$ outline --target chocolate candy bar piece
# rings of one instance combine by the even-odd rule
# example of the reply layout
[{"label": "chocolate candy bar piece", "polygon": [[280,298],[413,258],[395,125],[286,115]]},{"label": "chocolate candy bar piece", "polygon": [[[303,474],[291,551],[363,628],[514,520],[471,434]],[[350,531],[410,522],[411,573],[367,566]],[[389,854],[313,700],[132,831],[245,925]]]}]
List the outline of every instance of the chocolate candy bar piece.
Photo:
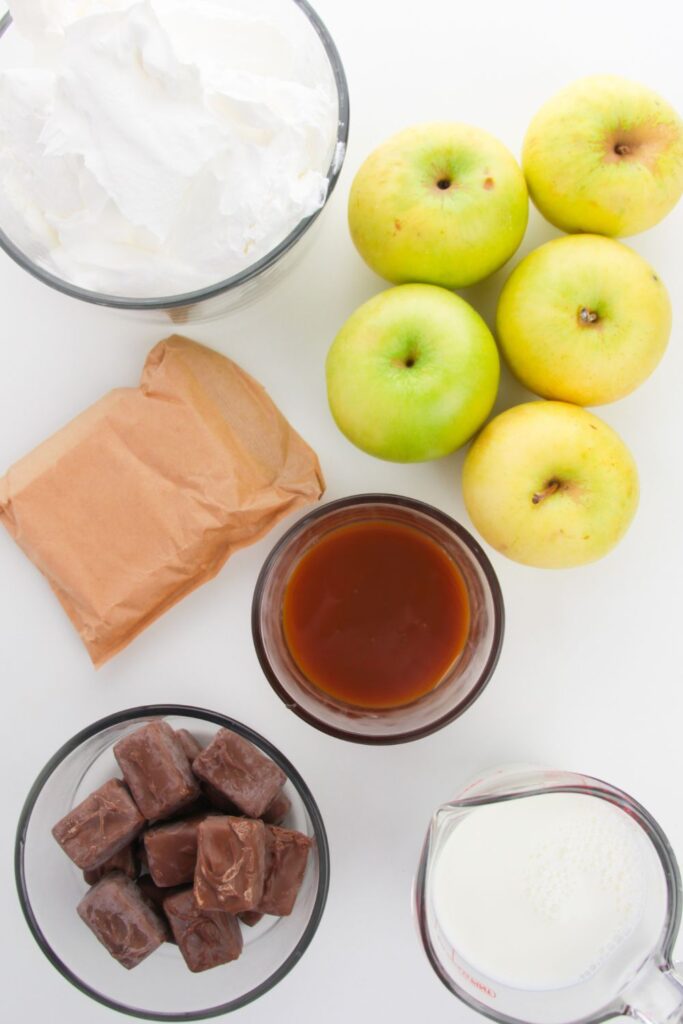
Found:
[{"label": "chocolate candy bar piece", "polygon": [[252,744],[238,735],[226,729],[220,729],[211,742],[192,763],[193,771],[200,778],[214,787],[245,814],[254,818],[260,817],[275,797],[286,781],[284,772]]},{"label": "chocolate candy bar piece", "polygon": [[190,763],[201,753],[202,748],[194,736],[187,729],[177,729],[176,734],[185,753]]},{"label": "chocolate candy bar piece", "polygon": [[77,910],[80,917],[114,958],[126,968],[130,969],[136,966],[162,944],[165,938],[164,923],[147,902],[134,882],[120,872],[114,872],[105,876],[91,888],[78,905]]},{"label": "chocolate candy bar piece", "polygon": [[156,886],[165,887],[190,884],[193,882],[197,855],[197,836],[199,824],[207,815],[200,815],[154,827],[144,834],[144,842],[149,872]]},{"label": "chocolate candy bar piece", "polygon": [[150,821],[169,817],[199,797],[199,786],[192,773],[188,759],[177,736],[168,724],[162,721],[153,721],[120,740],[114,747],[114,754],[126,781],[141,812]]},{"label": "chocolate candy bar piece", "polygon": [[202,782],[202,788],[203,792],[210,805],[214,808],[232,816],[239,816],[241,812],[237,806],[215,787],[207,782]]},{"label": "chocolate candy bar piece", "polygon": [[312,839],[300,832],[273,826],[266,826],[266,875],[263,896],[256,910],[262,913],[280,916],[288,916],[292,912],[304,875],[309,851],[312,845]]},{"label": "chocolate candy bar piece", "polygon": [[291,802],[284,792],[280,791],[266,809],[261,817],[264,822],[271,825],[281,825],[285,820],[291,808]]},{"label": "chocolate candy bar piece", "polygon": [[265,916],[261,913],[256,911],[245,911],[238,915],[240,921],[249,927],[255,926]]},{"label": "chocolate candy bar piece", "polygon": [[262,898],[265,877],[266,827],[261,821],[235,817],[214,816],[206,818],[198,827],[198,851],[194,882],[194,892],[198,905],[203,909],[228,912],[234,914],[258,908]]},{"label": "chocolate candy bar piece", "polygon": [[115,854],[99,867],[94,869],[84,871],[84,880],[88,885],[92,885],[99,881],[104,875],[117,870],[121,871],[128,877],[134,880],[138,874],[138,861],[134,843],[131,843]]},{"label": "chocolate candy bar piece", "polygon": [[237,918],[229,913],[208,911],[199,907],[190,888],[164,899],[164,909],[180,951],[190,971],[197,973],[229,962],[238,958],[242,951],[243,943],[241,931]]},{"label": "chocolate candy bar piece", "polygon": [[89,795],[53,827],[52,834],[65,852],[81,870],[94,870],[102,865],[132,841],[146,824],[123,781],[113,778]]}]

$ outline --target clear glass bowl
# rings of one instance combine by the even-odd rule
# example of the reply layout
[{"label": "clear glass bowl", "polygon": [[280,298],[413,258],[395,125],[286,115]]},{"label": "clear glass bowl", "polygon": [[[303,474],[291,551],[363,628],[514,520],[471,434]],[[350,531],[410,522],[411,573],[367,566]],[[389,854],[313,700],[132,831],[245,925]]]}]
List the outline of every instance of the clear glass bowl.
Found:
[{"label": "clear glass bowl", "polygon": [[[64,744],[41,771],[28,796],[19,819],[15,851],[15,876],[21,906],[30,930],[45,955],[64,977],[88,996],[110,1008],[129,1015],[156,1020],[200,1020],[229,1012],[252,1002],[279,982],[297,963],[315,935],[325,907],[329,883],[329,852],[323,820],[310,790],[292,764],[265,739],[241,723],[214,712],[177,705],[156,705],[125,710],[94,723]],[[119,772],[111,748],[123,736],[152,719],[165,718],[173,728],[186,728],[204,745],[220,727],[228,728],[249,740],[280,766],[287,776],[285,790],[293,805],[285,824],[315,838],[304,878],[292,915],[282,918],[266,917],[254,928],[243,927],[244,951],[238,961],[194,975],[185,966],[177,947],[167,942],[135,969],[127,972],[112,959],[78,917],[75,907],[87,890],[81,871],[69,860],[51,835],[52,826],[94,789]]]},{"label": "clear glass bowl", "polygon": [[[490,678],[499,658],[504,633],[504,605],[499,583],[490,562],[479,545],[463,526],[432,506],[398,495],[364,494],[324,504],[303,518],[281,538],[266,560],[257,581],[252,608],[252,633],[260,665],[276,693],[292,711],[320,730],[341,739],[374,744],[390,744],[421,738],[452,722],[477,700]],[[470,628],[463,651],[433,690],[408,705],[380,710],[360,708],[343,703],[320,691],[304,676],[288,650],[282,622],[283,597],[290,577],[302,555],[327,533],[342,526],[370,519],[394,522],[413,527],[437,542],[459,569],[466,584],[470,608]]]},{"label": "clear glass bowl", "polygon": [[[245,306],[261,296],[283,277],[305,250],[303,240],[309,243],[314,235],[310,230],[317,221],[330,198],[343,166],[349,130],[349,95],[346,77],[336,45],[322,21],[306,0],[287,0],[297,5],[308,20],[321,42],[327,56],[337,92],[338,108],[338,124],[336,141],[332,149],[327,175],[328,185],[325,203],[311,215],[301,220],[276,247],[259,260],[236,275],[193,292],[149,299],[103,294],[79,287],[48,271],[35,260],[30,251],[23,249],[8,236],[0,224],[0,246],[18,264],[39,280],[62,293],[99,306],[145,314],[152,319],[179,324],[216,319],[228,312]],[[0,38],[9,31],[13,20],[8,12],[0,21]]]}]

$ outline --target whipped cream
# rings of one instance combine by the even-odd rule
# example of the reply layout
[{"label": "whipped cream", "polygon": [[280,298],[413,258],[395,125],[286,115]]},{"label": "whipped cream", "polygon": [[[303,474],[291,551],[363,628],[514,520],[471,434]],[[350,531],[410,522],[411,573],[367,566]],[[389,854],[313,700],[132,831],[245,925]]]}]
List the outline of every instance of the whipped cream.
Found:
[{"label": "whipped cream", "polygon": [[27,255],[45,269],[76,285],[107,294],[135,298],[168,296],[200,289],[239,273],[268,253],[303,219],[325,203],[328,171],[336,146],[338,113],[334,79],[324,48],[308,19],[291,0],[15,0],[9,4],[15,24],[9,34],[22,35],[20,51],[0,75],[0,226]]}]

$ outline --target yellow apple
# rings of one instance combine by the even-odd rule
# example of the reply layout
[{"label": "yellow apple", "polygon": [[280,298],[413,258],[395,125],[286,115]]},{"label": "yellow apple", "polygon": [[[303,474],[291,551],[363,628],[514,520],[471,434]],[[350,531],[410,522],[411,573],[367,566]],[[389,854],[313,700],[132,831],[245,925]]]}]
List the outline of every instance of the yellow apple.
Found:
[{"label": "yellow apple", "polygon": [[613,429],[585,409],[567,403],[538,401],[511,408],[491,421],[474,442],[465,459],[463,471],[463,497],[474,526],[491,546],[515,561],[532,566],[547,568],[569,568],[602,558],[624,535],[636,512],[639,491],[637,469],[629,450]]},{"label": "yellow apple", "polygon": [[512,372],[526,388],[544,397],[585,405],[596,405],[617,400],[634,390],[652,373],[666,349],[671,327],[671,308],[667,292],[658,275],[641,256],[618,241],[599,235],[570,235],[552,241],[531,252],[514,270],[502,290],[497,311],[497,332],[501,350]]},{"label": "yellow apple", "polygon": [[523,166],[531,198],[545,218],[566,232],[589,232],[613,236],[627,236],[643,231],[659,222],[675,205],[683,192],[683,123],[673,108],[656,93],[638,83],[613,75],[598,75],[579,80],[559,92],[544,105],[531,122],[523,147]]},{"label": "yellow apple", "polygon": [[524,235],[528,214],[528,198],[522,171],[509,151],[487,132],[459,123],[430,123],[406,129],[380,145],[364,162],[351,185],[348,212],[350,232],[360,254],[374,271],[392,283],[423,282],[454,288],[470,285],[492,274],[516,251]]}]

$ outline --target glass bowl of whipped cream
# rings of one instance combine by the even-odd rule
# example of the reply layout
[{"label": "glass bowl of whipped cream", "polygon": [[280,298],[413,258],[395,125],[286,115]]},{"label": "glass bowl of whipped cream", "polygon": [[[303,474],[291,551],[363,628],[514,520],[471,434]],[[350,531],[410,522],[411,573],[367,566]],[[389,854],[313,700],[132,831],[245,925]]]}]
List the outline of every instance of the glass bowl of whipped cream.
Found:
[{"label": "glass bowl of whipped cream", "polygon": [[335,186],[345,155],[349,116],[348,90],[342,63],[331,36],[306,0],[88,0],[79,4],[64,0],[39,5],[29,0],[10,0],[10,11],[0,23],[0,245],[20,265],[45,284],[75,298],[106,307],[149,313],[179,322],[215,318],[260,296],[298,257]]}]

